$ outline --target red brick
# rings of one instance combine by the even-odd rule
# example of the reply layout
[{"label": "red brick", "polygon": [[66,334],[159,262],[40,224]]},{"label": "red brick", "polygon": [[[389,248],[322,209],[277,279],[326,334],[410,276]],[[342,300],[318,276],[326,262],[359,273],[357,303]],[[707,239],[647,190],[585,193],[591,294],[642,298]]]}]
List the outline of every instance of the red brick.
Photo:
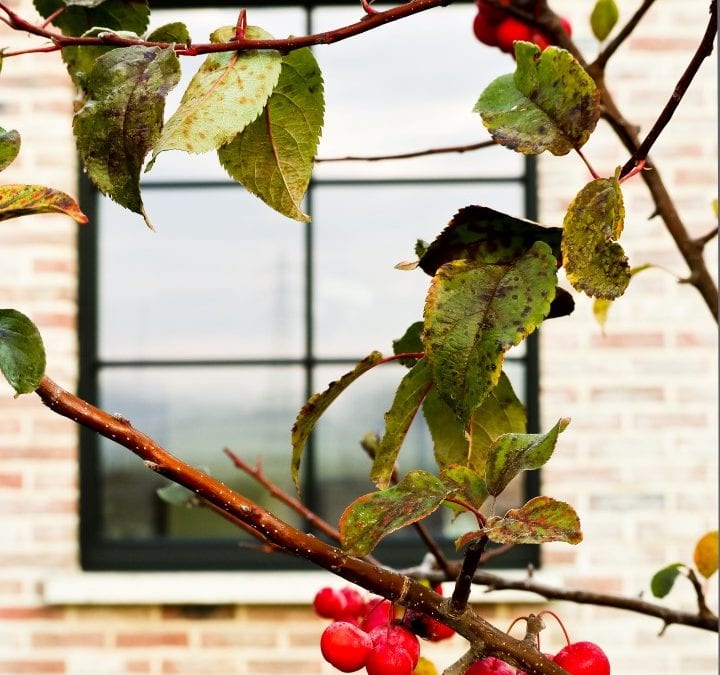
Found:
[{"label": "red brick", "polygon": [[699,428],[703,428],[707,427],[707,417],[703,414],[697,414],[669,413],[652,415],[648,414],[635,416],[635,425],[637,428],[648,429],[683,428],[688,427]]},{"label": "red brick", "polygon": [[98,632],[84,633],[73,633],[63,632],[61,633],[37,633],[32,636],[32,645],[39,648],[56,647],[102,647],[104,644],[104,638],[103,634]]},{"label": "red brick", "polygon": [[276,634],[272,631],[268,630],[260,632],[256,631],[241,630],[236,626],[231,630],[216,630],[204,632],[201,637],[201,643],[203,647],[216,648],[251,646],[270,647],[276,644]]},{"label": "red brick", "polygon": [[641,347],[645,348],[650,347],[662,347],[664,344],[664,336],[660,333],[615,333],[609,332],[605,335],[592,335],[590,342],[592,348],[623,348]]},{"label": "red brick", "polygon": [[617,402],[660,401],[664,400],[664,393],[662,387],[630,387],[619,386],[615,387],[596,387],[590,390],[590,401],[613,401]]},{"label": "red brick", "polygon": [[59,448],[40,446],[42,447],[0,447],[0,460],[17,459],[22,459],[29,460],[33,459],[48,460],[71,460],[76,458],[78,451],[74,448]]},{"label": "red brick", "polygon": [[75,272],[75,264],[73,260],[60,258],[60,259],[51,258],[49,259],[35,259],[33,262],[33,272],[38,273],[65,273],[69,274]]},{"label": "red brick", "polygon": [[47,619],[58,620],[64,618],[65,614],[62,609],[51,607],[0,607],[0,620],[22,620]]},{"label": "red brick", "polygon": [[22,487],[23,483],[23,478],[22,474],[18,473],[0,473],[0,489],[18,489]]},{"label": "red brick", "polygon": [[0,673],[10,673],[14,675],[26,674],[38,675],[42,673],[66,673],[65,662],[61,660],[5,660],[0,662]]},{"label": "red brick", "polygon": [[629,46],[631,50],[638,51],[646,51],[661,52],[666,54],[673,51],[682,52],[693,52],[697,47],[696,41],[688,38],[675,38],[669,37],[634,37],[629,40]]},{"label": "red brick", "polygon": [[187,633],[181,632],[165,632],[163,633],[120,633],[116,638],[116,645],[119,647],[151,647],[174,646],[187,646],[189,641]]},{"label": "red brick", "polygon": [[250,672],[254,673],[258,675],[267,674],[288,675],[289,673],[298,674],[316,674],[322,672],[322,667],[320,663],[316,661],[293,661],[270,660],[266,661],[250,661],[248,664]]},{"label": "red brick", "polygon": [[[229,659],[205,658],[196,657],[190,659],[164,660],[162,666],[162,673],[169,675],[206,675],[209,673],[216,673],[224,675],[233,675],[240,672],[235,662]],[[283,671],[285,675],[294,671]]]},{"label": "red brick", "polygon": [[128,660],[126,663],[126,673],[150,673],[152,668],[151,662],[146,660]]}]

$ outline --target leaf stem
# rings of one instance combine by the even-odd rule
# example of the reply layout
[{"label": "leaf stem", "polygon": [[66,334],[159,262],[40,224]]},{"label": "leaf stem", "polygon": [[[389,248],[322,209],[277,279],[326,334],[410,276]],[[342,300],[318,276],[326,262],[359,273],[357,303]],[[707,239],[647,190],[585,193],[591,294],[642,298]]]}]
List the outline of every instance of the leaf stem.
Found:
[{"label": "leaf stem", "polygon": [[389,356],[382,359],[377,362],[373,367],[385,364],[394,361],[402,359],[412,359],[410,358],[418,359],[423,358],[426,354],[423,352],[416,352],[414,353],[403,353]]},{"label": "leaf stem", "polygon": [[593,179],[597,179],[600,177],[588,160],[579,148],[575,147],[574,150],[582,160],[588,169]]}]

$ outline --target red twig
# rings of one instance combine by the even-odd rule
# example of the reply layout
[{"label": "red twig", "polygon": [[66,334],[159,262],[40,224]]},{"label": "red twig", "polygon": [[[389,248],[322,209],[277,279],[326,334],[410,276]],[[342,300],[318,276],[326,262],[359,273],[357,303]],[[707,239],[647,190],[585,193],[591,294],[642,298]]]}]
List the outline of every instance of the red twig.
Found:
[{"label": "red twig", "polygon": [[154,42],[122,37],[110,31],[94,37],[66,36],[36,25],[24,19],[8,7],[4,2],[0,2],[0,10],[4,11],[9,19],[5,22],[16,30],[23,31],[50,40],[60,48],[71,46],[100,46],[104,45],[127,46],[137,45],[164,48],[173,47],[178,55],[195,55],[216,52],[232,51],[263,50],[269,49],[287,52],[308,46],[330,44],[355,36],[391,22],[434,8],[451,4],[452,0],[412,0],[396,7],[370,15],[366,15],[361,21],[331,30],[314,34],[283,39],[271,39],[253,40],[245,39],[224,43],[198,43],[191,46],[175,45],[164,42]]},{"label": "red twig", "polygon": [[396,154],[382,155],[358,156],[331,157],[325,158],[314,158],[316,163],[338,162],[361,161],[369,162],[406,159],[446,153],[462,153],[494,146],[497,144],[494,140],[487,140],[478,143],[466,145],[441,147]]}]

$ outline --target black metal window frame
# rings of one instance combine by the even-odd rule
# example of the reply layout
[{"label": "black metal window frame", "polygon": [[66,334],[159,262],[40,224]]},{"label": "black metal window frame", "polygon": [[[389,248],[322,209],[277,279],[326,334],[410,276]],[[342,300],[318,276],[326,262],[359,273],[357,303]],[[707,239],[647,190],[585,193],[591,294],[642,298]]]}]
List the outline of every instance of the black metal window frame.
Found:
[{"label": "black metal window frame", "polygon": [[[237,542],[232,540],[163,539],[135,540],[109,539],[103,535],[102,503],[103,499],[98,436],[86,429],[80,429],[80,540],[82,568],[89,570],[195,570],[310,569],[304,561],[290,557],[246,550],[239,557]],[[350,355],[340,358],[320,358],[315,355],[313,322],[315,261],[313,255],[314,230],[312,220],[304,226],[304,353],[300,358],[196,359],[160,359],[102,360],[98,348],[98,232],[93,225],[80,228],[78,236],[79,264],[79,350],[80,356],[79,395],[92,403],[100,400],[99,377],[102,370],[116,367],[131,368],[201,366],[216,368],[235,366],[263,367],[298,366],[304,368],[304,386],[306,399],[315,392],[313,374],[316,368],[331,365],[347,365],[349,370],[364,355]],[[312,179],[307,195],[306,212],[313,215],[313,192],[315,187],[338,186],[342,187],[407,185],[432,187],[457,184],[492,185],[510,184],[523,186],[525,217],[535,220],[537,216],[536,165],[534,158],[527,157],[522,175],[507,177],[376,179]],[[539,353],[537,333],[527,339],[524,355],[509,358],[523,363],[528,427],[531,432],[539,429]],[[540,562],[539,546],[518,546],[492,564],[504,567],[538,566]],[[80,202],[91,223],[97,222],[100,196],[82,173],[80,179]],[[316,471],[312,437],[306,451],[303,466],[306,503],[312,510]],[[393,546],[391,539],[383,548],[383,560],[386,564],[405,566],[412,563],[408,558],[407,544]],[[273,2],[272,6],[305,8],[308,31],[312,26],[310,17],[312,8],[353,4],[336,2]],[[211,188],[244,189],[228,181],[182,181],[182,190],[200,190]],[[540,476],[538,470],[524,474],[525,497],[539,494]],[[152,8],[199,8],[195,2],[151,2]],[[143,190],[174,188],[176,183],[160,181],[144,184]],[[425,551],[419,539],[413,553],[417,562]],[[211,7],[237,7],[236,3],[215,1]],[[441,544],[450,556],[455,549],[450,540]],[[246,6],[268,7],[268,3],[246,2]]]}]

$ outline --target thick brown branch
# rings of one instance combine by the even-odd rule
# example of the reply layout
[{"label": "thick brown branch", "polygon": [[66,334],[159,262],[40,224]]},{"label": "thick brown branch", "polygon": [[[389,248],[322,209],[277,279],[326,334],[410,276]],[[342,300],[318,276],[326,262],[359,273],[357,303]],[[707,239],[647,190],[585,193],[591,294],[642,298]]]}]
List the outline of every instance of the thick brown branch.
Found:
[{"label": "thick brown branch", "polygon": [[469,608],[459,617],[450,614],[443,598],[421,583],[399,573],[351,556],[311,535],[290,526],[244,496],[235,492],[216,479],[174,457],[148,436],[135,429],[126,421],[95,407],[61,388],[48,377],[44,377],[36,393],[51,410],[116,442],[143,459],[149,468],[194,492],[200,497],[247,524],[273,544],[372,592],[442,621],[475,645],[480,645],[484,652],[512,659],[525,669],[546,675],[564,675],[565,671],[531,647],[507,635],[490,624]]},{"label": "thick brown branch", "polygon": [[256,40],[243,39],[224,43],[201,43],[189,45],[174,45],[164,42],[154,42],[122,37],[110,31],[95,37],[85,37],[65,36],[59,33],[31,23],[14,12],[4,3],[0,1],[0,9],[6,13],[8,18],[6,23],[16,30],[25,32],[50,40],[58,47],[104,45],[127,46],[136,45],[166,48],[172,46],[178,55],[194,56],[200,54],[229,51],[244,51],[258,49],[272,49],[284,52],[292,51],[303,47],[334,43],[360,34],[386,24],[432,8],[449,5],[454,0],[413,0],[382,12],[366,16],[358,22],[328,31],[309,35],[282,39],[272,39]]}]

